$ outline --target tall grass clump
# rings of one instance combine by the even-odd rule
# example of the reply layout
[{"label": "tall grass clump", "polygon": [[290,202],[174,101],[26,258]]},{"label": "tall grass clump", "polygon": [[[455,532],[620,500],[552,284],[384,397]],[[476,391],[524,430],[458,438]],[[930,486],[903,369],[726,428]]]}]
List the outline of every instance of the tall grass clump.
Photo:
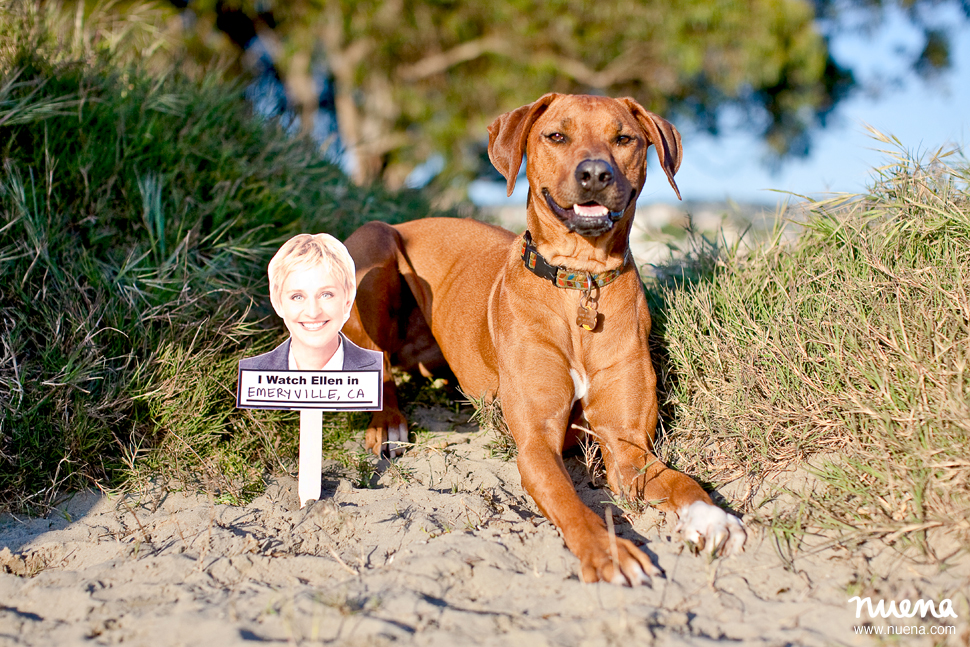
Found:
[{"label": "tall grass clump", "polygon": [[868,195],[815,203],[795,244],[770,246],[753,254],[722,256],[718,269],[688,289],[666,292],[665,333],[671,379],[668,384],[677,415],[667,435],[668,449],[681,468],[715,483],[744,477],[756,481],[784,469],[804,466],[817,477],[820,487],[801,493],[800,523],[860,534],[920,539],[930,527],[970,534],[970,225],[967,167],[945,164],[941,153],[924,162],[900,153],[883,169]]},{"label": "tall grass clump", "polygon": [[264,473],[290,460],[297,446],[286,414],[234,410],[235,371],[238,358],[270,348],[286,335],[268,309],[265,267],[282,240],[296,233],[328,231],[341,239],[366,220],[400,221],[429,213],[422,195],[356,187],[311,142],[291,137],[276,124],[253,117],[240,88],[210,75],[192,79],[178,72],[177,61],[146,63],[143,52],[163,49],[150,7],[136,6],[123,20],[116,11],[62,14],[57,3],[0,2],[0,448],[0,505],[39,511],[61,490],[110,483],[145,468],[160,474],[199,480],[233,496],[258,487]]}]

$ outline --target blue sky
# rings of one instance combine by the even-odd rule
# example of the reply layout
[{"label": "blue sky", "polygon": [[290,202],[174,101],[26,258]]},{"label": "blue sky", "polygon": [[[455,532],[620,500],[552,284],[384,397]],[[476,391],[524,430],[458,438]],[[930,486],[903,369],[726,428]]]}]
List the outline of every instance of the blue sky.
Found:
[{"label": "blue sky", "polygon": [[[885,164],[889,156],[876,150],[888,146],[871,138],[865,124],[898,138],[906,150],[923,153],[945,146],[950,148],[970,143],[970,27],[955,10],[940,9],[939,21],[959,27],[952,32],[952,68],[935,81],[926,82],[909,73],[901,87],[884,88],[877,94],[863,90],[840,104],[829,125],[813,138],[813,152],[807,159],[789,160],[774,174],[761,161],[765,146],[753,136],[741,134],[713,138],[701,133],[684,132],[684,161],[676,178],[685,200],[726,200],[775,203],[786,198],[770,189],[822,198],[827,192],[863,192],[871,182],[873,167]],[[892,16],[869,37],[854,32],[834,38],[832,45],[835,58],[843,64],[851,66],[864,86],[878,75],[898,75],[902,66],[899,50],[918,52],[922,42],[917,32],[898,16]],[[676,202],[654,162],[641,202]]]}]

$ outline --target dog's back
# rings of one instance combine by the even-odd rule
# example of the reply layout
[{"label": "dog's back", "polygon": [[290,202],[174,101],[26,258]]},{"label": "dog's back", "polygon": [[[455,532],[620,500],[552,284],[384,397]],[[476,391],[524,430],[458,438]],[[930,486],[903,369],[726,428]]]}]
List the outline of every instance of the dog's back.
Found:
[{"label": "dog's back", "polygon": [[[493,395],[498,386],[494,352],[488,331],[487,314],[489,292],[508,261],[515,235],[505,229],[470,219],[428,218],[392,226],[372,222],[357,231],[345,242],[357,265],[358,302],[344,331],[356,344],[371,348],[406,350],[409,357],[399,357],[401,365],[434,364],[426,358],[433,356],[429,345],[436,345],[466,392],[473,396]],[[369,283],[380,282],[385,286],[390,281],[402,281],[409,289],[397,303],[367,302]],[[407,340],[428,338],[424,345],[404,344]]]}]

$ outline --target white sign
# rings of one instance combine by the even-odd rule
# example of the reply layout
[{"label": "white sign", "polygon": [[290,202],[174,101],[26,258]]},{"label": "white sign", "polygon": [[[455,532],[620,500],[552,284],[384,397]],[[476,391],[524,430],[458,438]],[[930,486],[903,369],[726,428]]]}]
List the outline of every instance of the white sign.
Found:
[{"label": "white sign", "polygon": [[348,410],[362,411],[382,409],[382,379],[381,370],[329,371],[271,371],[239,368],[237,407],[260,409],[287,409],[291,410],[314,409],[335,411]]}]

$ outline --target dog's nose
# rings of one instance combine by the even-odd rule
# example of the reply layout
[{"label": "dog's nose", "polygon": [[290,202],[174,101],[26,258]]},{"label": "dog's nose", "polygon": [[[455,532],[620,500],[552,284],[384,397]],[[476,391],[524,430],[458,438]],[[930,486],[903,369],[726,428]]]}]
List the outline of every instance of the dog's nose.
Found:
[{"label": "dog's nose", "polygon": [[582,188],[589,191],[600,191],[613,183],[614,175],[614,171],[611,165],[605,161],[597,159],[591,160],[588,159],[583,161],[577,166],[575,174],[577,180]]}]

